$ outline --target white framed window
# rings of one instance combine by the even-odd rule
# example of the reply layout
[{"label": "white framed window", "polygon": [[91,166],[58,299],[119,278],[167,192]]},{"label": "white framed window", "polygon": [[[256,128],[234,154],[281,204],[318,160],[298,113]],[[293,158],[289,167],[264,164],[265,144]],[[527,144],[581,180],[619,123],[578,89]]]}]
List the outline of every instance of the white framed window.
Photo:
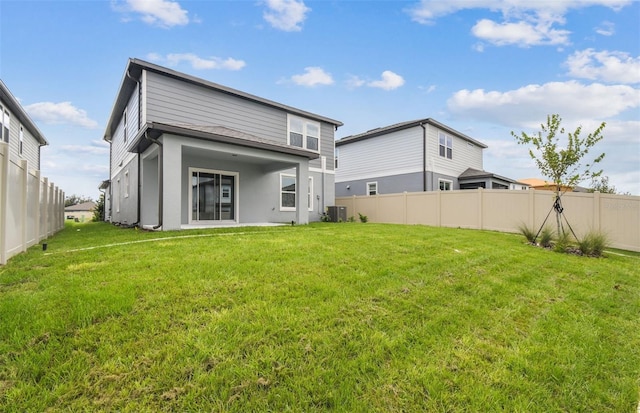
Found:
[{"label": "white framed window", "polygon": [[[296,211],[296,176],[289,174],[280,174],[280,211]],[[313,212],[313,178],[309,176],[309,181],[307,194],[308,204],[308,210]]]},{"label": "white framed window", "polygon": [[22,125],[20,125],[19,136],[19,155],[21,156],[23,155],[24,145],[24,130]]},{"label": "white framed window", "polygon": [[453,188],[453,182],[449,180],[440,179],[438,180],[439,186],[439,190],[444,191],[451,191]]},{"label": "white framed window", "polygon": [[288,115],[288,145],[302,148],[318,152],[320,147],[320,123],[312,121],[291,115]]},{"label": "white framed window", "polygon": [[124,175],[124,198],[128,198],[129,197],[130,187],[130,182],[129,171],[127,170]]},{"label": "white framed window", "polygon": [[9,143],[10,127],[10,115],[8,111],[4,110],[2,126],[2,131],[0,131],[2,135],[2,140],[7,143]]},{"label": "white framed window", "polygon": [[280,211],[295,211],[296,201],[296,177],[293,175],[284,174],[280,174]]},{"label": "white framed window", "polygon": [[452,143],[453,141],[451,136],[446,135],[443,133],[439,133],[439,156],[444,157],[448,159],[452,159],[453,144]]},{"label": "white framed window", "polygon": [[378,185],[377,181],[375,182],[368,182],[366,183],[367,191],[367,195],[370,196],[377,195],[378,193]]}]

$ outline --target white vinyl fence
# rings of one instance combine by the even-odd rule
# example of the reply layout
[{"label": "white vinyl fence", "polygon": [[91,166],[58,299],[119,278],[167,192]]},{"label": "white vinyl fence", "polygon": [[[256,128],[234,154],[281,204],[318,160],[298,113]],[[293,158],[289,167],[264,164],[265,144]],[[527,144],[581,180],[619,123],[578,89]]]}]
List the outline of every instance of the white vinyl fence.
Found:
[{"label": "white vinyl fence", "polygon": [[[556,224],[554,212],[549,213],[554,204],[555,194],[550,191],[530,190],[526,191],[477,189],[477,190],[439,191],[368,196],[336,197],[336,205],[347,207],[347,217],[353,216],[357,221],[359,213],[366,215],[371,222],[409,224],[419,224],[435,226],[492,230],[517,233],[523,224],[535,230],[539,229],[548,214],[547,225],[554,229]],[[633,251],[640,251],[640,197],[595,193],[564,193],[561,198],[565,229],[567,221],[579,238],[590,231],[595,231],[605,234],[613,247]]]},{"label": "white vinyl fence", "polygon": [[6,143],[0,141],[0,265],[5,265],[8,259],[56,233],[64,227],[64,193],[46,178],[41,177],[40,171],[28,171],[27,162],[23,160],[16,163],[9,159],[9,149]]}]

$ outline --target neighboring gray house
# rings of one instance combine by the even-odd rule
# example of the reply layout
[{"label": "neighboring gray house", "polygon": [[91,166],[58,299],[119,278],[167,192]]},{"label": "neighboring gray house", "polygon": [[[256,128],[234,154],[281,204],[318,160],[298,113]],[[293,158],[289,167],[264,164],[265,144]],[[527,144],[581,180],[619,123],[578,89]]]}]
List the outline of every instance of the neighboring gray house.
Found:
[{"label": "neighboring gray house", "polygon": [[425,118],[374,129],[360,134],[344,137],[336,142],[336,197],[356,195],[372,195],[405,192],[413,192],[478,188],[510,188],[515,181],[483,171],[483,150],[488,146],[431,118]]},{"label": "neighboring gray house", "polygon": [[24,110],[18,101],[11,93],[2,80],[0,80],[0,141],[8,144],[9,150],[9,159],[15,162],[19,160],[26,160],[28,171],[36,171],[41,169],[41,147],[49,144],[42,133],[37,127]]},{"label": "neighboring gray house", "polygon": [[137,59],[129,59],[103,138],[110,143],[110,179],[100,187],[106,192],[105,203],[106,219],[116,223],[173,230],[194,226],[245,223],[290,222],[305,223],[320,219],[326,207],[334,204],[334,133],[342,122],[284,105]]},{"label": "neighboring gray house", "polygon": [[529,185],[521,182],[489,172],[468,168],[458,177],[459,187],[461,189],[475,189],[479,188],[492,189],[529,190]]}]

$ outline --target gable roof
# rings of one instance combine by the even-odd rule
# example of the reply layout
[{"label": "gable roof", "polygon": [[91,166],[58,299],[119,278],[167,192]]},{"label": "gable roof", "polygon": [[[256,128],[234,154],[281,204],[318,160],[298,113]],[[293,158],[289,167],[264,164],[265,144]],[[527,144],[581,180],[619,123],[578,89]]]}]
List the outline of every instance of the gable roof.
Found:
[{"label": "gable roof", "polygon": [[342,122],[279,103],[228,87],[203,79],[183,73],[164,67],[138,59],[130,58],[121,82],[119,90],[112,108],[110,117],[105,130],[104,140],[110,141],[113,133],[127,104],[129,97],[134,90],[143,70],[146,70],[223,93],[258,103],[308,118],[328,123],[334,125],[336,128],[343,125]]},{"label": "gable roof", "polygon": [[47,141],[42,133],[28,115],[18,101],[9,90],[2,80],[0,78],[0,97],[2,101],[19,120],[22,125],[36,138],[41,146],[49,145]]},{"label": "gable roof", "polygon": [[421,119],[403,122],[383,127],[375,128],[366,132],[341,138],[335,142],[336,147],[363,140],[414,127],[422,125],[429,124],[458,137],[474,144],[482,148],[486,148],[488,146],[468,136],[445,125],[431,118]]}]

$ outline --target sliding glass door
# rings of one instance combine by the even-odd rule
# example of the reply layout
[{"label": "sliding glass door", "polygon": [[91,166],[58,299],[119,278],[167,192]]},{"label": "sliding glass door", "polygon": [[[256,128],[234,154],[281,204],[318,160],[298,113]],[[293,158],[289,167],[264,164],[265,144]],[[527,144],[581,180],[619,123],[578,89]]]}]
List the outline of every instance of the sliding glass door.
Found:
[{"label": "sliding glass door", "polygon": [[211,221],[236,221],[236,188],[238,177],[238,173],[197,169],[190,168],[191,180],[190,196],[192,205],[191,210],[190,222]]}]

